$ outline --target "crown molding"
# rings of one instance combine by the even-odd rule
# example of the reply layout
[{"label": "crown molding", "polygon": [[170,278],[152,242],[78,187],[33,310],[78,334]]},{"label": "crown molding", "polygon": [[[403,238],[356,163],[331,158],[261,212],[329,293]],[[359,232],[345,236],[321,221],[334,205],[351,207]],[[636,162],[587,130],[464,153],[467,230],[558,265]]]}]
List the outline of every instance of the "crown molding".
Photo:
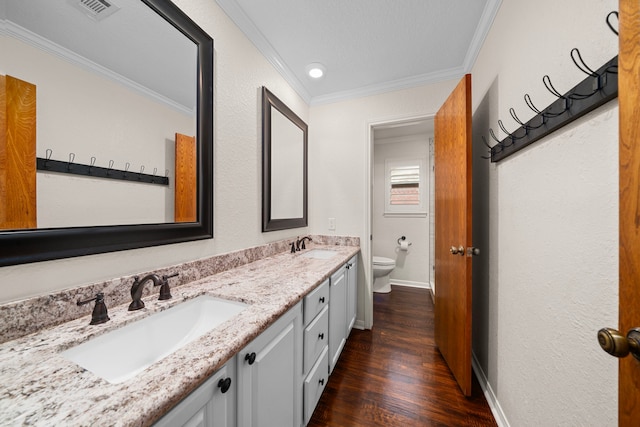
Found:
[{"label": "crown molding", "polygon": [[450,69],[438,71],[396,80],[365,86],[360,88],[313,97],[311,101],[311,105],[320,105],[369,96],[430,84],[448,80],[459,79],[464,73],[463,67],[455,67]]},{"label": "crown molding", "polygon": [[311,96],[304,86],[295,76],[286,65],[276,50],[259,30],[245,12],[235,0],[216,0],[217,3],[236,25],[263,55],[307,104],[311,103]]},{"label": "crown molding", "polygon": [[4,20],[0,25],[0,35],[4,35],[12,37],[62,59],[68,62],[127,87],[136,92],[154,100],[182,113],[191,116],[195,115],[195,110],[181,104],[126,77],[96,63],[33,32],[8,20]]},{"label": "crown molding", "polygon": [[235,0],[215,0],[219,5],[245,35],[256,47],[300,96],[306,102],[310,105],[321,105],[394,91],[461,78],[466,73],[470,71],[477,57],[501,4],[503,0],[488,0],[486,4],[462,65],[457,67],[405,78],[338,92],[312,97],[302,83],[286,65],[276,50],[259,30],[245,12]]},{"label": "crown molding", "polygon": [[475,32],[466,54],[463,64],[463,68],[466,73],[470,72],[484,43],[502,2],[502,0],[488,0],[486,4]]}]

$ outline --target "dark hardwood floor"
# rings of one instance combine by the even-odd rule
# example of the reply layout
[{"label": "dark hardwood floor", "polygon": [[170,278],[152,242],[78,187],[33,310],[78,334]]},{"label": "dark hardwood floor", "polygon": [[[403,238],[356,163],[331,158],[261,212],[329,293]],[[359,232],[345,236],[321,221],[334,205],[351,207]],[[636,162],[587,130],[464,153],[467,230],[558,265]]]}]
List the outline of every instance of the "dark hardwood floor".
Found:
[{"label": "dark hardwood floor", "polygon": [[371,331],[353,330],[308,426],[312,427],[331,426],[347,427],[354,426],[497,426],[478,382],[474,376],[473,393],[469,399],[464,397],[435,345],[433,326],[434,318],[432,301],[428,290],[395,286],[390,294],[374,294],[374,327]]}]

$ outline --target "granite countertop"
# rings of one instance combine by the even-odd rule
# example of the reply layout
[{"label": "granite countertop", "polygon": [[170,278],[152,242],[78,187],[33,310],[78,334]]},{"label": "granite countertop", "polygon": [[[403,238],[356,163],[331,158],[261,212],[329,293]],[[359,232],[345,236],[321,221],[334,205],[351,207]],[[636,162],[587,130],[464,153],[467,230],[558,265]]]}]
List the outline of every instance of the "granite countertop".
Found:
[{"label": "granite countertop", "polygon": [[[147,307],[135,312],[127,311],[128,304],[108,308],[111,320],[101,325],[89,325],[89,315],[0,345],[0,425],[148,426],[152,424],[203,382],[264,330],[359,251],[359,247],[314,245],[315,248],[329,249],[338,253],[330,259],[314,259],[303,256],[308,250],[294,254],[282,253],[172,289],[173,299],[159,302],[155,291],[153,296],[143,299]],[[246,303],[250,305],[240,313],[201,337],[156,363],[131,379],[119,384],[112,384],[62,357],[60,352],[102,334],[202,294]]]}]

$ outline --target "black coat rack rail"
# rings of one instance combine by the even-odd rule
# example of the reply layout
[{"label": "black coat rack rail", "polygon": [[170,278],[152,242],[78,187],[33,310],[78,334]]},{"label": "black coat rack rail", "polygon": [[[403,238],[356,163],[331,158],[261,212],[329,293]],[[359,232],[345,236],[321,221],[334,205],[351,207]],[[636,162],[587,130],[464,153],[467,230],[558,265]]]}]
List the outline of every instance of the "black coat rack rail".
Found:
[{"label": "black coat rack rail", "polygon": [[166,176],[160,176],[142,173],[145,167],[142,167],[140,172],[134,172],[127,170],[122,170],[78,163],[74,163],[70,155],[70,161],[65,161],[53,160],[49,158],[43,158],[37,157],[37,170],[42,171],[88,176],[98,178],[114,179],[135,182],[155,184],[169,186],[169,178]]},{"label": "black coat rack rail", "polygon": [[[616,56],[598,70],[599,77],[588,77],[536,115],[530,120],[511,133],[507,132],[508,136],[491,148],[491,162],[497,162],[502,160],[554,132],[608,102],[618,97],[618,78],[617,74],[605,71],[617,67],[618,57]],[[593,95],[582,98],[581,95],[596,90]],[[527,103],[531,103],[530,98],[526,95]],[[598,84],[602,84],[600,89],[596,89]],[[515,114],[513,109],[510,109],[512,116]],[[502,121],[498,125],[503,128]],[[491,128],[490,133],[495,137]]]},{"label": "black coat rack rail", "polygon": [[[554,87],[549,76],[545,75],[542,80],[545,86],[557,99],[543,110],[539,110],[533,103],[529,95],[525,93],[524,98],[527,106],[537,114],[525,124],[520,120],[512,107],[509,111],[512,119],[521,126],[513,132],[508,132],[502,121],[498,120],[499,127],[508,136],[501,140],[496,137],[493,129],[489,129],[490,137],[497,143],[491,147],[483,136],[483,140],[490,150],[490,156],[484,157],[492,162],[497,162],[506,158],[561,128],[608,102],[618,97],[618,55],[614,57],[595,71],[585,64],[578,49],[574,48],[571,52],[571,57],[576,67],[588,76],[565,94],[559,93]],[[619,35],[611,22],[611,16],[618,16],[618,12],[611,12],[605,21],[614,34]]]}]

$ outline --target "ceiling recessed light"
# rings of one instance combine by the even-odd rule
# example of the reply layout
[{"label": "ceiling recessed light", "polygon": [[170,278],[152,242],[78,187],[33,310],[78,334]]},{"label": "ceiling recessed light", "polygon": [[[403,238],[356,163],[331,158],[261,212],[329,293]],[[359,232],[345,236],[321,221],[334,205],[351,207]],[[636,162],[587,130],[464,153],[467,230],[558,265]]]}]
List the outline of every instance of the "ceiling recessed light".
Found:
[{"label": "ceiling recessed light", "polygon": [[306,69],[308,76],[314,79],[319,79],[323,77],[326,71],[325,67],[322,64],[318,63],[312,63],[307,66]]}]

